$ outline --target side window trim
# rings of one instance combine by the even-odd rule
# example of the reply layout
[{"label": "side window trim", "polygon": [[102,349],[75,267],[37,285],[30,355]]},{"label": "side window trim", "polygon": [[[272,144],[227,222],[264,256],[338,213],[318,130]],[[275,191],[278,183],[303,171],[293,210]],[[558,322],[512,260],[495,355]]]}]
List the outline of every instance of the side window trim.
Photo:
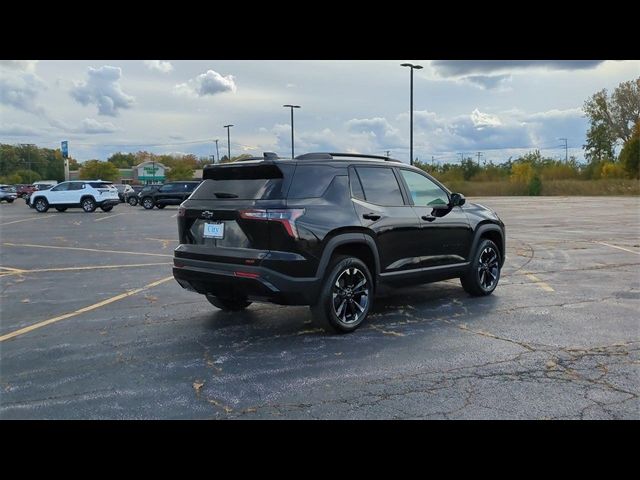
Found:
[{"label": "side window trim", "polygon": [[[351,198],[362,200],[366,201],[366,194],[363,187],[362,182],[355,166],[351,165],[348,170],[349,178],[350,182],[349,183],[350,192],[351,194]],[[351,187],[351,178],[353,178],[355,183],[356,181],[360,187],[360,191],[362,192],[362,199],[356,197]]]},{"label": "side window trim", "polygon": [[414,204],[413,200],[411,196],[408,188],[401,173],[397,167],[393,167],[392,169],[400,187],[401,192],[405,206],[413,206]]}]

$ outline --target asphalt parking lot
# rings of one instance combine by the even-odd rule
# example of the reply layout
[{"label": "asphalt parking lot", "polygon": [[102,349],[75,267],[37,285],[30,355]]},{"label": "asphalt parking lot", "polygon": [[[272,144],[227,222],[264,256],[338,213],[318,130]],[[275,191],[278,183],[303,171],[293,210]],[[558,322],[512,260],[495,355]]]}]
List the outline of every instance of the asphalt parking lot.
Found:
[{"label": "asphalt parking lot", "polygon": [[201,296],[181,289],[171,276],[172,249],[176,246],[176,207],[150,211],[122,204],[110,211],[87,214],[78,209],[38,214],[20,201],[0,205],[0,418],[251,419],[255,418],[350,419],[416,418],[435,419],[487,418],[518,419],[639,419],[640,411],[640,198],[503,197],[475,199],[497,210],[507,225],[507,258],[500,285],[492,296],[480,299],[467,296],[456,280],[386,292],[377,301],[368,322],[352,335],[328,335],[312,328],[308,308],[253,304],[246,312],[229,314],[218,311]]}]

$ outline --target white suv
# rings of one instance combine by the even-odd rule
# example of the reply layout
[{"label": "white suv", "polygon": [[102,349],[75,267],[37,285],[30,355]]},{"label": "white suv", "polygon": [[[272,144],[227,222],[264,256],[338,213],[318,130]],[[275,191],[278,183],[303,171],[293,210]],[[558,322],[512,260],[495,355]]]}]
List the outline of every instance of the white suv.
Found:
[{"label": "white suv", "polygon": [[36,209],[39,213],[45,213],[51,206],[60,212],[64,211],[68,208],[81,208],[86,212],[93,212],[99,207],[105,212],[112,210],[113,206],[119,203],[118,191],[111,182],[96,180],[84,180],[80,181],[69,181],[60,183],[49,189],[33,192],[28,201],[29,206]]}]

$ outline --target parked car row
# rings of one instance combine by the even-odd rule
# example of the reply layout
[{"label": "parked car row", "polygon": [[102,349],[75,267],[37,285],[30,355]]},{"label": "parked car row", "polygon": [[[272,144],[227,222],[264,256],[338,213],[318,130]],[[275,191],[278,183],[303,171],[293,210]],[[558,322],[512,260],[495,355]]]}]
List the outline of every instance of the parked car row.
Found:
[{"label": "parked car row", "polygon": [[46,190],[38,190],[26,197],[26,204],[40,213],[47,212],[50,207],[54,207],[58,212],[63,212],[69,208],[81,208],[88,213],[92,212],[99,208],[106,212],[110,211],[120,202],[117,189],[109,182],[98,180],[82,180],[78,181],[70,181],[62,182]]},{"label": "parked car row", "polygon": [[0,201],[6,201],[11,204],[17,197],[16,188],[11,185],[6,185],[2,184],[0,187]]}]

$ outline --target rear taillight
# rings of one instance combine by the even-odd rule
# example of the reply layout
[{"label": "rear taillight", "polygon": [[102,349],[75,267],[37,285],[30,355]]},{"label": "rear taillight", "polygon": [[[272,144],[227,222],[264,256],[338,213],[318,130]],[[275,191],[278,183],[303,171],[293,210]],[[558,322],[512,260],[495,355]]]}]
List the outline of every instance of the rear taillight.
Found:
[{"label": "rear taillight", "polygon": [[244,219],[256,220],[273,221],[281,223],[287,232],[291,237],[298,238],[298,233],[295,223],[296,219],[305,214],[305,209],[252,209],[250,210],[240,210],[240,217]]}]

